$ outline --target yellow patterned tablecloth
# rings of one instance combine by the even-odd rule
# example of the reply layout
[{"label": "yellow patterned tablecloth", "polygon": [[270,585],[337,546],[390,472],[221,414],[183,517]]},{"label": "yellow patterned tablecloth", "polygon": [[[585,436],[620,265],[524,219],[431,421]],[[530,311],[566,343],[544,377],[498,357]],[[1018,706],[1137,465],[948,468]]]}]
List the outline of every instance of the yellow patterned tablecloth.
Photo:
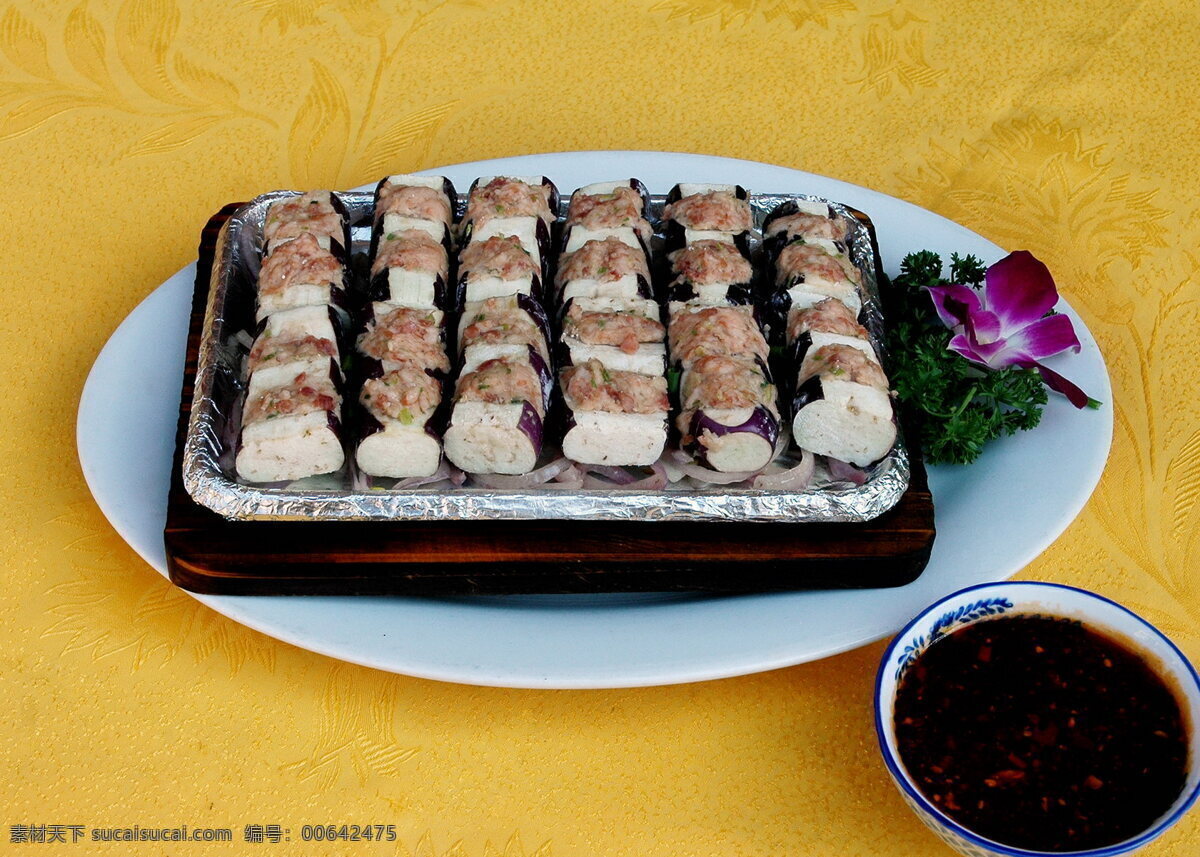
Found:
[{"label": "yellow patterned tablecloth", "polygon": [[[131,0],[25,1],[0,8],[0,161],[3,165],[2,445],[3,575],[0,688],[3,710],[0,852],[19,854],[536,855],[937,855],[949,853],[905,808],[878,762],[868,711],[880,645],[788,670],[698,685],[626,691],[530,692],[451,686],[360,669],[276,642],[211,613],[145,565],[110,528],[87,493],[74,454],[75,409],[87,370],[111,331],[145,295],[194,256],[199,226],[224,203],[280,186],[355,186],[391,172],[514,154],[596,148],[695,151],[783,164],[868,186],[934,210],[1008,247],[1026,247],[1045,260],[1100,342],[1113,378],[1116,439],[1105,476],[1081,517],[1022,575],[1088,586],[1124,602],[1159,624],[1195,659],[1200,657],[1200,388],[1194,366],[1200,340],[1197,66],[1200,6],[1180,1],[1067,3],[840,0],[630,0],[626,2],[368,2]],[[233,844],[39,844],[13,843],[16,825],[164,826],[233,827]],[[323,822],[395,824],[396,841],[337,845],[298,842],[296,827]],[[1197,854],[1198,812],[1145,852],[1170,857]],[[292,842],[246,843],[245,825],[291,826]]]}]

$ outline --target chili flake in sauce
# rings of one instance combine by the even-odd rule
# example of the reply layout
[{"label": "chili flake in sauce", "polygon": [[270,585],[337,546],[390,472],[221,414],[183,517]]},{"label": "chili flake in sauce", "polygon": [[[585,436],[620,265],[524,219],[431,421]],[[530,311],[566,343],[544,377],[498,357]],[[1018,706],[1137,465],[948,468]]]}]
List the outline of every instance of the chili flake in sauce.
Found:
[{"label": "chili flake in sauce", "polygon": [[1112,845],[1144,831],[1179,797],[1185,782],[1188,748],[1180,705],[1173,693],[1140,656],[1108,637],[1071,620],[1034,616],[1011,616],[975,623],[950,633],[919,656],[898,686],[894,712],[900,759],[919,788],[944,813],[980,835],[1011,846],[1044,851],[1075,851]]}]

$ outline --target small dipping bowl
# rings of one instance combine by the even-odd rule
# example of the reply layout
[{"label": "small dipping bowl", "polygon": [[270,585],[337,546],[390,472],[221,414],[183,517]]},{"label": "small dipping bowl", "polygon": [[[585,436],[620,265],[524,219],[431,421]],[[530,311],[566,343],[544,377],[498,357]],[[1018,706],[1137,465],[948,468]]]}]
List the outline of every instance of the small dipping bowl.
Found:
[{"label": "small dipping bowl", "polygon": [[[1184,815],[1200,794],[1200,678],[1185,656],[1163,633],[1128,609],[1104,597],[1073,587],[1043,582],[1017,581],[977,585],[954,593],[926,608],[899,633],[884,653],[875,684],[875,724],[879,746],[887,769],[904,799],[924,823],[947,844],[967,857],[1041,857],[1051,854],[1069,854],[1075,857],[1112,857],[1133,852],[1158,837]],[[1000,616],[1038,615],[1078,620],[1086,627],[1110,637],[1142,657],[1174,693],[1182,711],[1188,743],[1188,754],[1185,784],[1179,797],[1148,828],[1123,841],[1104,847],[1066,852],[1035,851],[1003,844],[981,836],[942,812],[938,807],[923,794],[905,768],[897,746],[894,711],[898,685],[908,667],[933,643],[961,627]]]}]

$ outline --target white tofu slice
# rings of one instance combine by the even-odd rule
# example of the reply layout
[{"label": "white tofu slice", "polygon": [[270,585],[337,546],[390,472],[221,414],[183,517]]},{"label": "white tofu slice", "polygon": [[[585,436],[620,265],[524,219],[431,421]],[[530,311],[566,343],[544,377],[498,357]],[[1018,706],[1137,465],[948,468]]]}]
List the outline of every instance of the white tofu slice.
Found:
[{"label": "white tofu slice", "polygon": [[436,241],[440,243],[444,240],[447,230],[447,226],[441,222],[410,217],[393,212],[387,212],[384,216],[382,226],[382,232],[384,236],[411,230],[422,231],[428,234]]},{"label": "white tofu slice", "polygon": [[[774,445],[757,432],[748,430],[718,435],[703,432],[698,442],[704,447],[707,466],[720,472],[738,472],[758,470],[770,463],[775,454]],[[703,409],[704,416],[722,425],[733,427],[743,425],[754,415],[755,407],[734,409]]]},{"label": "white tofu slice", "polygon": [[355,454],[355,461],[362,472],[375,477],[396,478],[421,477],[432,475],[440,465],[442,452],[441,444],[424,429],[426,414],[423,419],[407,425],[394,420],[383,420],[384,429],[366,437],[360,442]]},{"label": "white tofu slice", "polygon": [[575,279],[564,284],[559,299],[560,304],[570,299],[593,298],[620,298],[627,299],[640,298],[640,281],[637,275],[631,274],[612,281],[604,281],[589,279]]},{"label": "white tofu slice", "polygon": [[642,343],[632,355],[615,346],[586,344],[575,338],[563,336],[562,341],[567,348],[572,365],[581,365],[590,359],[596,359],[606,368],[613,371],[628,371],[660,378],[664,373],[666,366],[666,348],[664,343]]},{"label": "white tofu slice", "polygon": [[290,481],[340,470],[344,463],[344,453],[340,438],[330,425],[328,412],[318,411],[298,416],[259,421],[243,427],[240,449],[236,458],[237,475],[245,481],[256,483]]},{"label": "white tofu slice", "polygon": [[481,241],[494,236],[512,236],[518,238],[523,248],[529,253],[538,269],[542,270],[542,257],[537,238],[538,217],[513,217],[511,218],[495,218],[486,222],[483,226],[473,231],[471,241]]},{"label": "white tofu slice", "polygon": [[585,196],[602,195],[614,193],[619,188],[631,188],[630,179],[601,182],[591,184],[581,187],[574,191],[573,196]]},{"label": "white tofu slice", "polygon": [[630,226],[590,229],[577,226],[571,226],[568,231],[566,245],[562,253],[567,254],[575,252],[589,241],[595,240],[602,241],[610,237],[615,238],[630,247],[644,252],[644,247],[635,228]]},{"label": "white tofu slice", "polygon": [[443,191],[445,186],[445,178],[441,176],[426,176],[407,174],[395,174],[387,177],[386,182],[390,185],[403,187],[408,186],[424,187],[436,190]]},{"label": "white tofu slice", "polygon": [[799,371],[799,377],[810,377],[816,373],[807,357],[824,346],[836,344],[845,345],[857,349],[878,365],[879,359],[870,341],[861,338],[819,331],[808,331],[812,344]]},{"label": "white tofu slice", "polygon": [[841,460],[860,467],[868,465],[886,455],[895,443],[896,435],[891,398],[887,392],[873,387],[823,376],[820,380],[823,397],[810,402],[795,413],[792,426],[794,442],[802,449]]},{"label": "white tofu slice", "polygon": [[402,268],[393,267],[386,270],[386,278],[388,289],[388,302],[392,305],[422,309],[436,309],[436,286],[438,275],[432,272],[407,270]]},{"label": "white tofu slice", "polygon": [[567,431],[562,442],[562,453],[570,460],[584,464],[614,466],[651,465],[661,457],[667,438],[666,421],[667,413],[645,415],[574,411],[573,416],[576,425]]},{"label": "white tofu slice", "polygon": [[851,284],[843,282],[833,282],[821,277],[808,276],[805,281],[786,290],[790,300],[789,313],[809,308],[828,298],[832,297],[842,302],[857,317],[862,311],[862,298],[860,292]]},{"label": "white tofu slice", "polygon": [[[445,452],[450,461],[465,472],[516,475],[529,472],[535,467],[541,451],[541,420],[537,420],[535,428],[526,422],[531,411],[525,404],[494,404],[478,402],[459,402],[453,409],[450,424],[443,438]],[[531,436],[530,430],[536,432],[536,438]]]},{"label": "white tofu slice", "polygon": [[737,186],[729,184],[693,183],[681,183],[678,185],[681,197],[686,197],[698,194],[717,192],[736,194]]}]

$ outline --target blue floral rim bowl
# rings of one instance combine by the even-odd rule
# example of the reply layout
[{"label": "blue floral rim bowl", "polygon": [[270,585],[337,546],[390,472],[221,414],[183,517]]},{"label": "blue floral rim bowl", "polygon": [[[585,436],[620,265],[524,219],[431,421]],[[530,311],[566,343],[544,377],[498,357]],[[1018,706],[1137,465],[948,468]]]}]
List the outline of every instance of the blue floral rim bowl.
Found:
[{"label": "blue floral rim bowl", "polygon": [[[1052,853],[1068,853],[1076,857],[1110,857],[1131,853],[1161,835],[1187,812],[1200,793],[1200,677],[1181,651],[1156,628],[1126,608],[1101,596],[1071,586],[1031,581],[1012,581],[972,586],[945,597],[924,610],[904,628],[886,649],[877,675],[875,693],[875,727],[884,762],[901,795],[922,821],[949,846],[968,857],[1040,857]],[[1071,618],[1123,642],[1143,656],[1175,692],[1183,709],[1189,740],[1188,767],[1184,790],[1172,805],[1146,830],[1124,841],[1106,847],[1072,852],[1040,852],[1013,847],[982,837],[947,816],[920,792],[900,761],[896,743],[894,708],[897,687],[908,668],[927,647],[955,629],[1000,615],[1031,614]]]}]

